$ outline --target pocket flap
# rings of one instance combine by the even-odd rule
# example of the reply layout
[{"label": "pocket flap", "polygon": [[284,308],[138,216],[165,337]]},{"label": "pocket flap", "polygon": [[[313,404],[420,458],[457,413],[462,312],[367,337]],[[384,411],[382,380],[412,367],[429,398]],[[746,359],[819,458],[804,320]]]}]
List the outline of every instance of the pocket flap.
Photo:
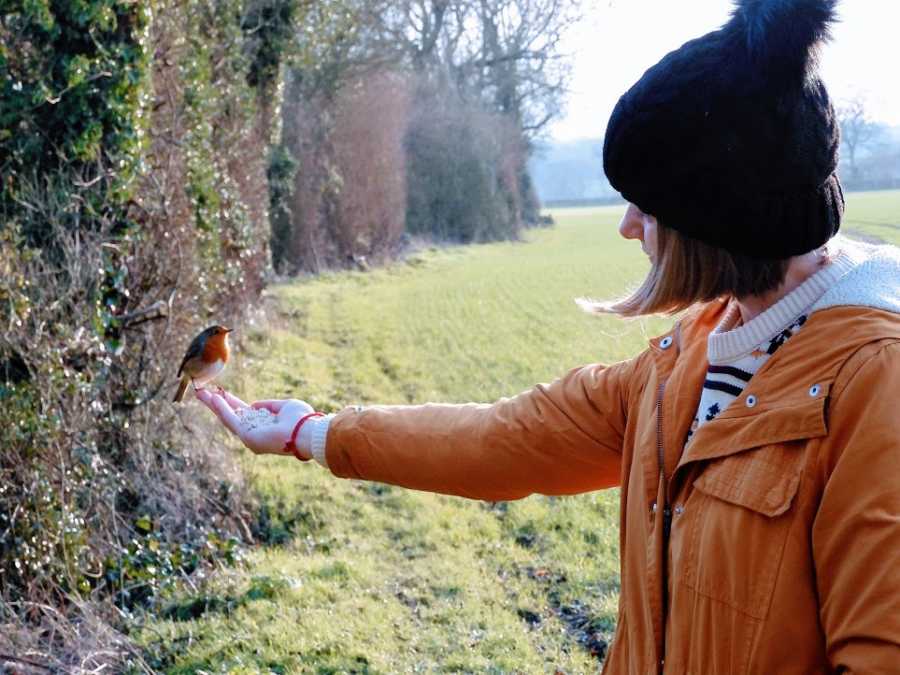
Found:
[{"label": "pocket flap", "polygon": [[720,416],[700,427],[686,448],[679,462],[679,467],[695,462],[705,461],[746,452],[757,452],[761,448],[825,436],[827,432],[826,408],[830,386],[830,381],[822,381],[818,395],[812,397],[807,389],[799,396],[779,400],[776,405],[769,407],[762,403],[752,408],[746,408],[744,395],[733,401]]},{"label": "pocket flap", "polygon": [[799,486],[803,457],[802,444],[788,443],[757,448],[710,462],[693,484],[696,489],[715,498],[749,509],[769,517],[779,516],[789,509]]}]

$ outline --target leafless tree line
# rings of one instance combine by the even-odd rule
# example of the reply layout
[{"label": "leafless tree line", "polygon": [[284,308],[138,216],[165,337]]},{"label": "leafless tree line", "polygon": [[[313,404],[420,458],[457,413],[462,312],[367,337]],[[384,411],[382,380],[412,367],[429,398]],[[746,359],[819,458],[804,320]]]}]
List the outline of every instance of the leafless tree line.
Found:
[{"label": "leafless tree line", "polygon": [[538,203],[526,168],[533,141],[559,113],[570,72],[561,46],[564,33],[578,17],[576,0],[347,0],[317,4],[305,23],[317,27],[340,6],[341,26],[329,24],[330,40],[319,40],[315,51],[296,59],[287,77],[282,120],[282,158],[290,157],[295,174],[272,209],[274,222],[273,255],[278,269],[316,271],[325,266],[350,264],[396,255],[405,233],[459,241],[513,238],[537,217]]}]

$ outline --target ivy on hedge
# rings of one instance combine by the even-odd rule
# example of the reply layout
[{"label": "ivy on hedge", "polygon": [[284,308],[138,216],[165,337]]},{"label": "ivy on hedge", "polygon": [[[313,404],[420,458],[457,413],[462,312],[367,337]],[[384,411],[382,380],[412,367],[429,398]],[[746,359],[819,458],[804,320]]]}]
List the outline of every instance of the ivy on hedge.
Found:
[{"label": "ivy on hedge", "polygon": [[72,198],[71,223],[73,227],[95,227],[112,219],[120,231],[127,228],[123,208],[140,162],[143,135],[141,122],[148,65],[147,44],[150,16],[148,3],[117,0],[7,0],[4,5],[0,45],[0,99],[0,173],[4,178],[0,191],[0,213],[5,221],[18,220],[29,243],[45,244],[47,233],[40,222],[28,218],[28,205],[20,201],[24,181],[39,184],[46,176],[65,175],[71,182],[64,188]]}]

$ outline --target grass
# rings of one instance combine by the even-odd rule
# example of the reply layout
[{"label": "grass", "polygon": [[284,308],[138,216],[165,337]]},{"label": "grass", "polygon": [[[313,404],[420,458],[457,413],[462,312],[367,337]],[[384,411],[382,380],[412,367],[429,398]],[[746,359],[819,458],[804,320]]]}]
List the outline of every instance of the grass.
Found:
[{"label": "grass", "polygon": [[878,191],[847,194],[847,206],[841,230],[849,235],[864,239],[900,245],[900,191]]},{"label": "grass", "polygon": [[[618,496],[615,490],[560,499],[536,496],[510,503],[483,503],[334,478],[324,469],[284,458],[243,456],[246,470],[266,505],[256,526],[267,543],[249,553],[245,566],[216,574],[195,591],[175,596],[135,634],[158,670],[177,673],[214,672],[404,673],[421,672],[595,672],[614,627],[618,600]],[[428,401],[491,401],[560,375],[573,366],[593,361],[611,362],[634,354],[670,323],[664,320],[630,322],[586,316],[573,305],[575,296],[611,297],[640,280],[647,264],[637,245],[616,235],[620,207],[566,209],[556,212],[557,228],[529,232],[524,242],[424,251],[400,264],[368,273],[341,273],[275,286],[267,293],[273,319],[264,327],[244,329],[245,352],[224,383],[246,398],[302,397],[324,411],[354,403],[416,403]],[[900,192],[850,195],[846,230],[897,242]]]}]

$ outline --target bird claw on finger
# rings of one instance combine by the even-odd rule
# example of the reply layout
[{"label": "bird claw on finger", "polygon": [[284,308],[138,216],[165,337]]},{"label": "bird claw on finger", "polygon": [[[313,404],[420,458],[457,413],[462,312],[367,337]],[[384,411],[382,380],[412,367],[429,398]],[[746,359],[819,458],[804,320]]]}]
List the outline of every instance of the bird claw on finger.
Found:
[{"label": "bird claw on finger", "polygon": [[198,386],[194,385],[194,393],[195,395],[202,391],[203,392],[207,394],[211,394],[212,392],[206,387],[202,385]]}]

